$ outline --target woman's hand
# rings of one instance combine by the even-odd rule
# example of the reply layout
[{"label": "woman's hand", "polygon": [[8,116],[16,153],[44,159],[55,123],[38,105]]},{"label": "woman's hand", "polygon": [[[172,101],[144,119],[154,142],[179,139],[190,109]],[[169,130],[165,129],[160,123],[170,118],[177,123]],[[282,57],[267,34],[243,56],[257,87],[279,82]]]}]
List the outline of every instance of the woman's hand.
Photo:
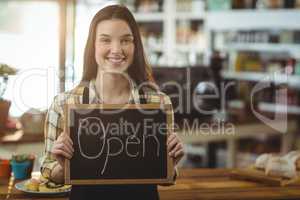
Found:
[{"label": "woman's hand", "polygon": [[73,143],[70,137],[66,133],[62,132],[61,134],[54,143],[53,147],[51,152],[62,168],[64,168],[64,160],[67,159],[71,159],[73,155],[74,150],[73,145]]},{"label": "woman's hand", "polygon": [[184,152],[183,145],[179,138],[176,134],[177,133],[173,133],[169,135],[167,141],[167,148],[169,156],[171,156],[173,159],[176,166],[178,162],[179,162],[184,155]]}]

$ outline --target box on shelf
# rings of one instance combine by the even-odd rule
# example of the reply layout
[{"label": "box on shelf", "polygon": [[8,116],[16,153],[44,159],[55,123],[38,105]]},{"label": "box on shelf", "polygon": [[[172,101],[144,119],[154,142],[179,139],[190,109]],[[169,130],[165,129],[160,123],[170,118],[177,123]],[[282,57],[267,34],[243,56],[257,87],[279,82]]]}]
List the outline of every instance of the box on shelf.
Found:
[{"label": "box on shelf", "polygon": [[192,8],[192,0],[177,0],[176,3],[176,11],[181,12],[190,12]]},{"label": "box on shelf", "polygon": [[46,117],[46,112],[35,109],[29,109],[28,111],[23,114],[20,118],[20,121],[22,125],[24,132],[30,134],[41,134],[43,133],[45,117]]},{"label": "box on shelf", "polygon": [[181,12],[192,12],[196,14],[200,14],[198,13],[204,12],[205,8],[205,1],[203,0],[177,0],[176,3],[176,11]]},{"label": "box on shelf", "polygon": [[220,148],[221,149],[217,149],[216,154],[216,168],[225,168],[226,166],[227,151],[226,149]]},{"label": "box on shelf", "polygon": [[259,155],[254,153],[248,152],[239,152],[237,155],[237,163],[236,167],[239,168],[246,168],[254,164],[256,159],[258,156]]},{"label": "box on shelf", "polygon": [[205,157],[207,156],[206,153],[205,147],[201,145],[197,145],[185,144],[184,148],[185,150],[185,157],[182,162],[179,163],[179,166],[185,168],[193,168],[202,167],[206,167],[206,162],[204,161],[208,158]]},{"label": "box on shelf", "polygon": [[295,70],[295,75],[300,75],[300,61],[299,59],[296,63]]},{"label": "box on shelf", "polygon": [[231,0],[211,0],[207,1],[208,10],[212,11],[223,10],[227,10],[231,9]]}]

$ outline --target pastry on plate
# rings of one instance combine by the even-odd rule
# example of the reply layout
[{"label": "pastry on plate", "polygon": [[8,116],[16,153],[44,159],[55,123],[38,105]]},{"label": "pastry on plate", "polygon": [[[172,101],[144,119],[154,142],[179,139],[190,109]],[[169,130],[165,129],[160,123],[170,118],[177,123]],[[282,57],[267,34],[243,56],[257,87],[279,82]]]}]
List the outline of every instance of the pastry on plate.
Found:
[{"label": "pastry on plate", "polygon": [[294,164],[288,160],[283,157],[271,157],[268,161],[266,166],[266,170],[265,171],[266,175],[275,177],[292,178],[296,178],[297,176],[296,168]]},{"label": "pastry on plate", "polygon": [[36,178],[32,178],[28,180],[27,180],[24,185],[27,190],[32,191],[39,191],[39,186],[41,182],[37,179]]},{"label": "pastry on plate", "polygon": [[265,153],[257,157],[256,161],[255,162],[255,168],[263,170],[265,170],[267,164],[269,159],[273,157],[274,157],[274,155],[270,153]]},{"label": "pastry on plate", "polygon": [[290,152],[283,157],[288,160],[294,164],[297,170],[300,170],[300,151],[292,151]]},{"label": "pastry on plate", "polygon": [[40,184],[39,187],[39,191],[42,192],[61,192],[65,191],[71,187],[71,185],[57,184],[53,182],[45,182],[47,183]]}]

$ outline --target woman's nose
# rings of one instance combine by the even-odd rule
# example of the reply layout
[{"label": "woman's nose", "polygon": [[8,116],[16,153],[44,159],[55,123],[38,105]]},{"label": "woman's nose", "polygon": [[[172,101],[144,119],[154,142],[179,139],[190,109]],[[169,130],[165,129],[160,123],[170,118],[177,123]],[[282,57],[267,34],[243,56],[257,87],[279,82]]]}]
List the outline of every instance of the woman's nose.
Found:
[{"label": "woman's nose", "polygon": [[112,42],[111,51],[113,53],[118,53],[122,52],[122,47],[119,41],[114,41],[116,42]]}]

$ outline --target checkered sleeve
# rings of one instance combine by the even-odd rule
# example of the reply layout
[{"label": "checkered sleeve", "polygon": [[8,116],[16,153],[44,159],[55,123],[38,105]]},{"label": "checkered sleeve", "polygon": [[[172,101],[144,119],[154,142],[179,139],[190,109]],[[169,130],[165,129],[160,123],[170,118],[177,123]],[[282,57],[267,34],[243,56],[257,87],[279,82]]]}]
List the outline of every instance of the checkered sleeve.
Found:
[{"label": "checkered sleeve", "polygon": [[63,125],[63,109],[60,102],[59,102],[61,98],[60,99],[59,95],[55,97],[53,102],[48,110],[45,121],[44,131],[45,139],[44,138],[45,145],[44,154],[41,167],[41,173],[44,178],[49,179],[51,175],[51,173],[54,168],[58,163],[53,156],[51,152],[54,142],[60,134],[62,132],[63,128],[62,123]]}]

